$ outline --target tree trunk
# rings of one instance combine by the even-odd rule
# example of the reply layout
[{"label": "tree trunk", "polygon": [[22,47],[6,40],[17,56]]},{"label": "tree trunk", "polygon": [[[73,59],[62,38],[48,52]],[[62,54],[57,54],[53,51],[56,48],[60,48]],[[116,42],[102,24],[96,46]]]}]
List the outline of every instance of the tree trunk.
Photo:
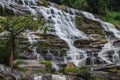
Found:
[{"label": "tree trunk", "polygon": [[10,42],[11,40],[10,47],[10,52],[9,61],[10,59],[9,63],[9,67],[11,67],[12,69],[13,65],[13,61],[14,57],[13,59],[14,53],[14,46],[15,48],[14,41],[15,39],[13,35],[12,34],[11,38]]}]

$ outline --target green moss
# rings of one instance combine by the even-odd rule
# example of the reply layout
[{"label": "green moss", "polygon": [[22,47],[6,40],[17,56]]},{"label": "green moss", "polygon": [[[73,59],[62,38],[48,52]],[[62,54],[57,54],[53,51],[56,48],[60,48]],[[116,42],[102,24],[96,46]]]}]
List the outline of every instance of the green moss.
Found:
[{"label": "green moss", "polygon": [[25,68],[18,67],[17,70],[24,72],[29,71],[27,70],[29,69]]},{"label": "green moss", "polygon": [[44,64],[46,66],[46,70],[49,74],[50,73],[52,68],[52,64],[51,61],[40,61],[40,64]]},{"label": "green moss", "polygon": [[81,16],[77,16],[76,19],[77,26],[82,26],[83,22],[83,18]]},{"label": "green moss", "polygon": [[13,66],[16,70],[17,69],[19,65],[24,64],[28,64],[26,62],[19,60],[15,62]]},{"label": "green moss", "polygon": [[87,34],[98,34],[102,36],[104,35],[103,30],[100,23],[97,22],[89,19],[84,18],[80,16],[77,16],[76,19],[77,28],[81,30]]},{"label": "green moss", "polygon": [[60,49],[60,53],[62,54],[63,57],[66,53],[66,49],[65,48],[61,48],[63,49]]},{"label": "green moss", "polygon": [[81,75],[85,77],[85,80],[94,80],[94,79],[91,75],[89,67],[83,66],[82,67],[76,68],[65,68],[64,72],[66,73],[70,73],[78,75]]},{"label": "green moss", "polygon": [[41,69],[37,69],[36,72],[39,73],[45,74],[48,73],[46,70]]},{"label": "green moss", "polygon": [[42,0],[44,6],[48,6],[48,4],[47,0]]},{"label": "green moss", "polygon": [[76,73],[78,70],[78,68],[65,68],[65,71],[63,72],[68,73]]}]

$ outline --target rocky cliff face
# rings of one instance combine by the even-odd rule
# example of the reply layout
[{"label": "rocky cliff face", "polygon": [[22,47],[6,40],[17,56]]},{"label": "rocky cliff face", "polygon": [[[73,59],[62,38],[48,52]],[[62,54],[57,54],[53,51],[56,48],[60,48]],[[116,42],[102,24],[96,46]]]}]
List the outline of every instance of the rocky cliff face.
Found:
[{"label": "rocky cliff face", "polygon": [[[43,34],[42,31],[37,30],[39,31],[32,32],[34,31],[27,30],[23,32],[18,36],[21,40],[20,48],[21,52],[18,54],[20,54],[19,58],[20,59],[15,61],[15,68],[19,70],[24,72],[17,73],[18,75],[19,73],[23,80],[24,78],[28,80],[28,79],[33,80],[33,78],[42,80],[49,78],[49,80],[88,80],[84,77],[90,73],[86,71],[89,68],[80,68],[78,67],[85,66],[89,67],[92,69],[96,68],[95,66],[100,67],[98,66],[102,67],[106,65],[119,65],[119,37],[120,39],[119,34],[120,32],[111,24],[102,21],[91,14],[86,12],[81,11],[74,9],[61,5],[53,4],[55,3],[45,2],[45,3],[40,0],[39,0],[39,2],[32,1],[34,0],[28,1],[18,1],[14,3],[14,1],[9,2],[6,0],[4,1],[0,1],[1,9],[5,9],[6,10],[2,12],[2,15],[8,15],[6,11],[13,15],[21,15],[32,14],[36,17],[40,18],[44,18],[48,22],[47,26],[49,27],[49,31],[47,34]],[[100,78],[115,80],[119,80],[119,68],[115,66],[110,69],[104,69],[101,71],[108,71],[106,72],[101,72],[99,76],[97,76],[98,72],[93,72],[91,71],[92,74],[98,78]],[[59,3],[59,0],[49,0],[54,2]],[[116,72],[118,75],[115,75],[114,72],[114,68],[115,68],[117,72]],[[54,74],[59,74],[59,73],[63,74],[67,74],[65,75],[51,75]],[[9,73],[3,73],[1,74],[9,76]],[[111,71],[115,76],[111,76]],[[11,80],[13,80],[14,76],[12,76]],[[3,36],[3,33],[1,33],[1,36]],[[4,70],[0,72],[3,72],[7,70]],[[50,74],[48,75],[42,75],[44,74]],[[102,76],[106,74],[107,74],[107,76]],[[39,75],[37,75],[33,74],[35,73]],[[109,75],[111,77],[108,79]],[[18,64],[18,63],[22,63],[23,64]],[[9,71],[7,72],[11,72],[13,71]],[[6,76],[1,76],[4,77]],[[117,76],[116,78],[114,77]]]}]

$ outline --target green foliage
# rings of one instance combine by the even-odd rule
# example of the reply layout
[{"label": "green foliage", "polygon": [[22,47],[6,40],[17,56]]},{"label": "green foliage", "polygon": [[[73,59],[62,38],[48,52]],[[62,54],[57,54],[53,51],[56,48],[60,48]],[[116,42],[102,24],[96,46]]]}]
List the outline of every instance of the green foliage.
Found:
[{"label": "green foliage", "polygon": [[60,51],[60,53],[64,56],[66,53],[66,49],[64,48],[63,47]]},{"label": "green foliage", "polygon": [[65,68],[65,71],[63,72],[68,73],[76,73],[78,70],[78,68]]},{"label": "green foliage", "polygon": [[63,4],[74,8],[82,10],[86,10],[96,14],[103,14],[107,11],[120,11],[120,5],[119,7],[120,3],[120,0],[60,0],[61,4]]},{"label": "green foliage", "polygon": [[84,10],[86,9],[88,5],[87,4],[86,0],[75,0],[75,1],[73,5],[74,8]]},{"label": "green foliage", "polygon": [[35,21],[34,16],[31,15],[26,17],[24,16],[11,16],[3,18],[0,19],[0,23],[2,24],[4,29],[10,32],[15,34],[16,33],[20,31],[21,29],[23,31],[25,29],[35,29],[33,30],[39,29],[37,28],[43,29],[43,25],[45,24],[45,21],[41,19],[36,19]]},{"label": "green foliage", "polygon": [[[13,59],[16,59],[11,56],[14,56],[16,53],[16,45],[19,45],[15,42],[19,42],[17,41],[16,40],[18,35],[26,29],[35,30],[39,29],[38,28],[44,31],[44,32],[47,31],[47,28],[43,26],[45,25],[43,24],[47,23],[42,19],[35,19],[34,16],[30,15],[28,16],[14,16],[0,17],[0,22],[1,28],[0,26],[0,31],[7,31],[9,32],[9,36],[5,39],[6,41],[9,40],[9,44],[7,45],[8,44],[4,44],[2,45],[7,46],[11,49],[8,49],[8,52],[6,54],[10,53],[12,55],[9,55],[7,59],[10,57],[9,66],[13,67],[12,66],[13,62]],[[0,47],[3,49],[4,51],[4,47]],[[44,30],[45,28],[45,31]]]},{"label": "green foliage", "polygon": [[88,67],[84,66],[77,68],[65,68],[64,72],[66,73],[70,73],[83,76],[85,80],[94,80],[93,77],[91,77],[90,69]]},{"label": "green foliage", "polygon": [[83,10],[87,8],[87,4],[86,0],[61,0],[59,1],[63,4],[74,8]]},{"label": "green foliage", "polygon": [[48,4],[47,0],[42,0],[44,6],[48,6]]},{"label": "green foliage", "polygon": [[107,11],[106,14],[101,18],[105,21],[107,21],[114,24],[115,25],[120,25],[120,12],[111,12]]},{"label": "green foliage", "polygon": [[26,64],[28,64],[26,62],[19,60],[15,61],[15,63],[13,64],[13,68],[14,68],[20,71],[24,72],[28,71],[28,69],[23,67],[19,67],[19,65]]},{"label": "green foliage", "polygon": [[17,69],[19,65],[24,64],[28,64],[26,62],[19,60],[18,60],[14,63],[13,67]]},{"label": "green foliage", "polygon": [[9,59],[8,61],[9,56],[9,52],[10,48],[9,43],[10,41],[9,40],[1,39],[0,40],[0,63],[7,65],[8,65]]},{"label": "green foliage", "polygon": [[35,71],[38,73],[40,73],[44,74],[49,73],[45,70],[43,69],[39,69]]},{"label": "green foliage", "polygon": [[40,61],[40,64],[44,64],[46,66],[46,70],[49,74],[50,73],[52,68],[52,64],[51,61]]},{"label": "green foliage", "polygon": [[83,22],[83,18],[81,16],[77,16],[76,19],[76,23],[79,25],[77,26],[82,26]]},{"label": "green foliage", "polygon": [[18,67],[17,70],[24,72],[29,71],[27,70],[29,69],[25,68]]}]

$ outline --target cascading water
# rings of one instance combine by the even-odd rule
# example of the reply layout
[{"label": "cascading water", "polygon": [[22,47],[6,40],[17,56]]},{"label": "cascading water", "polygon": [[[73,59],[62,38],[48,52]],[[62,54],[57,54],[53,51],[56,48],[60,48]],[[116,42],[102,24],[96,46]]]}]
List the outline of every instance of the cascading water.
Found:
[{"label": "cascading water", "polygon": [[66,77],[63,75],[52,75],[52,80],[66,80]]},{"label": "cascading water", "polygon": [[[51,23],[49,25],[50,29],[53,29],[55,34],[67,43],[69,47],[69,50],[67,52],[67,57],[66,56],[65,58],[65,62],[69,62],[67,61],[73,62],[78,68],[78,66],[82,66],[86,64],[86,60],[88,56],[86,52],[86,50],[80,49],[75,47],[74,45],[74,41],[77,39],[87,39],[88,41],[89,37],[86,34],[76,28],[75,19],[76,16],[75,11],[74,9],[69,9],[71,10],[73,14],[68,13],[63,11],[60,9],[58,9],[53,6],[44,7],[42,6],[37,6],[36,0],[21,0],[22,4],[23,5],[19,4],[18,5],[19,1],[15,0],[7,0],[3,1],[0,1],[0,5],[3,7],[6,6],[10,6],[7,4],[15,4],[20,6],[21,8],[18,10],[25,11],[29,11],[29,12],[37,17],[39,13],[42,14],[42,15],[45,19],[46,20]],[[109,42],[105,44],[101,52],[98,53],[98,57],[100,58],[108,64],[119,64],[119,59],[120,59],[118,51],[119,49],[113,46],[112,44],[114,41],[115,40],[111,38],[106,35],[105,36],[107,37],[108,41]],[[87,12],[81,11],[77,11],[81,14],[85,16],[83,17],[89,18],[87,19],[93,20],[101,24],[104,30],[104,31],[112,33],[116,39],[120,39],[120,31],[115,28],[114,25],[110,24],[111,23],[104,22],[101,20],[97,18],[92,14]],[[32,45],[36,40],[33,37],[32,38],[29,32],[28,34],[28,39]],[[112,55],[110,60],[109,53],[110,50],[113,50]],[[91,63],[94,64],[95,57],[93,55],[92,58]],[[10,7],[9,9],[14,11],[15,12],[17,10]],[[70,57],[69,61],[67,58],[68,57]],[[31,4],[32,6],[32,7],[30,6]],[[25,8],[25,10],[22,9]],[[53,5],[52,3],[51,5]],[[33,7],[34,5],[34,9]]]},{"label": "cascading water", "polygon": [[34,78],[34,80],[42,80],[42,76],[39,76],[35,75]]},{"label": "cascading water", "polygon": [[[116,48],[114,47],[112,43],[114,42],[114,39],[109,39],[111,38],[107,37],[108,41],[109,42],[105,44],[102,50],[99,54],[99,58],[100,56],[106,63],[111,64],[120,64],[120,62],[119,59],[120,61],[119,53],[115,52],[120,49],[118,47]],[[102,20],[95,18],[96,17],[92,14],[87,12],[82,12],[83,15],[87,18],[98,22],[102,25],[103,29],[107,32],[111,32],[114,36],[116,39],[120,39],[120,31],[116,29],[114,25],[110,23],[104,22]],[[110,50],[113,50],[114,51],[112,56],[112,60],[110,60],[109,56],[108,58],[109,53],[106,52]]]},{"label": "cascading water", "polygon": [[[45,19],[49,21],[53,22],[55,31],[56,34],[67,43],[70,49],[68,52],[68,56],[69,56],[73,59],[69,60],[71,61],[77,66],[82,66],[80,65],[85,64],[85,62],[86,56],[85,51],[82,50],[75,47],[73,43],[75,41],[75,37],[83,39],[88,39],[87,35],[86,35],[81,31],[80,31],[76,28],[75,19],[75,15],[72,15],[68,13],[66,13],[53,7],[46,8],[44,7],[39,7],[41,8],[38,7],[39,12],[41,12]],[[81,56],[81,55],[84,57],[79,58],[76,56]]]}]

